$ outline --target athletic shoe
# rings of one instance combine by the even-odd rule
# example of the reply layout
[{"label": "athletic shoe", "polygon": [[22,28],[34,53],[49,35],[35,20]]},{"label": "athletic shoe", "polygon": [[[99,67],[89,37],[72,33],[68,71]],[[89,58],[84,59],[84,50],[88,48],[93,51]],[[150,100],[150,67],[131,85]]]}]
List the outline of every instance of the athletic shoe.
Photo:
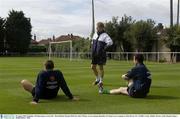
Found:
[{"label": "athletic shoe", "polygon": [[99,92],[101,95],[103,92],[103,83],[101,81],[99,84],[98,82]]},{"label": "athletic shoe", "polygon": [[94,86],[98,84],[100,80],[97,80],[93,82],[93,84]]}]

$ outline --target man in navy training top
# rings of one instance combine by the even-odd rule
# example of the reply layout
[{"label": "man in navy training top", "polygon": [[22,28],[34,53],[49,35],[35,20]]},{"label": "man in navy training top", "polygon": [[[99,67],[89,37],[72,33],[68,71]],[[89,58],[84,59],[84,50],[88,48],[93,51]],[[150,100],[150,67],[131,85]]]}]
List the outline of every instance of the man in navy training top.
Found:
[{"label": "man in navy training top", "polygon": [[134,57],[134,63],[136,64],[134,68],[131,69],[131,71],[127,72],[127,74],[122,75],[122,79],[128,81],[128,86],[126,87],[121,87],[117,89],[107,90],[104,89],[103,92],[103,94],[123,94],[131,96],[129,97],[138,98],[142,98],[146,97],[149,92],[151,84],[151,75],[149,71],[143,63],[143,59],[144,59],[142,54],[136,54]]},{"label": "man in navy training top", "polygon": [[[111,38],[109,36],[105,31],[105,28],[103,23],[102,22],[98,22],[97,25],[97,33],[94,34],[92,40],[92,60],[91,67],[95,76],[96,80],[93,83],[93,85],[97,85],[98,83],[99,89],[99,93],[102,93],[103,87],[103,82],[104,72],[103,65],[107,64],[106,63],[106,49],[113,44],[113,42]],[[97,65],[99,66],[99,70],[96,69]]]},{"label": "man in navy training top", "polygon": [[44,65],[45,66],[45,70],[42,71],[38,74],[36,83],[35,88],[32,83],[26,80],[22,80],[21,83],[21,84],[25,90],[31,93],[33,97],[33,102],[32,100],[31,104],[37,104],[39,101],[39,99],[51,99],[56,98],[59,90],[61,88],[62,90],[69,99],[74,100],[78,100],[78,98],[74,97],[70,91],[68,87],[61,71],[57,70],[53,70],[54,68],[54,64],[52,60],[47,60]]}]

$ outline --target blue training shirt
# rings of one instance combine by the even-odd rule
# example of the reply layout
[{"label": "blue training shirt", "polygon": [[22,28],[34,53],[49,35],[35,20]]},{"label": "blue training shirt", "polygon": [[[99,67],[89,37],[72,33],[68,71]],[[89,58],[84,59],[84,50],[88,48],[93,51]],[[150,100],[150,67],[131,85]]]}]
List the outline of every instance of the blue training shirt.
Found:
[{"label": "blue training shirt", "polygon": [[45,99],[49,99],[54,98],[56,97],[60,88],[62,89],[66,96],[68,96],[71,100],[73,97],[67,85],[65,79],[64,81],[64,77],[61,71],[57,70],[51,70],[49,71],[42,71],[38,74],[35,88],[35,95],[33,101],[34,101],[38,102],[41,98]]},{"label": "blue training shirt", "polygon": [[133,80],[133,85],[136,91],[141,91],[145,93],[148,93],[151,85],[151,79],[152,81],[151,77],[151,73],[150,72],[143,63],[140,63],[138,64],[127,73],[126,77],[128,77],[128,80],[131,79]]}]

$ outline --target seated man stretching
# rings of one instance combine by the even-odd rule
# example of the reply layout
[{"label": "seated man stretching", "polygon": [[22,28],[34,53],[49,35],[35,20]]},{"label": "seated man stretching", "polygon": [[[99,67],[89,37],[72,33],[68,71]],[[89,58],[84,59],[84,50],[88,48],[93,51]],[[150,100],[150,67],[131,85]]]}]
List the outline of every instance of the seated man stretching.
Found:
[{"label": "seated man stretching", "polygon": [[33,97],[33,102],[32,100],[31,104],[37,104],[40,98],[41,99],[52,99],[56,97],[60,88],[62,89],[62,90],[66,95],[69,99],[73,100],[77,100],[77,98],[73,97],[73,96],[70,91],[67,85],[65,80],[64,79],[62,72],[58,70],[52,70],[54,69],[54,65],[53,61],[49,60],[47,61],[46,61],[44,65],[45,65],[45,70],[42,71],[38,74],[36,83],[35,88],[32,83],[26,80],[22,80],[21,83],[21,84],[25,90],[31,93]]},{"label": "seated man stretching", "polygon": [[128,81],[128,86],[126,87],[121,87],[118,89],[113,89],[109,91],[110,90],[103,90],[103,94],[123,94],[128,95],[134,98],[142,98],[146,97],[149,92],[149,91],[151,84],[151,75],[149,71],[143,63],[143,61],[144,59],[142,54],[138,54],[134,56],[134,62],[136,65],[135,67],[131,69],[132,70],[127,73],[128,74],[122,75],[122,77],[123,79],[127,81]]}]

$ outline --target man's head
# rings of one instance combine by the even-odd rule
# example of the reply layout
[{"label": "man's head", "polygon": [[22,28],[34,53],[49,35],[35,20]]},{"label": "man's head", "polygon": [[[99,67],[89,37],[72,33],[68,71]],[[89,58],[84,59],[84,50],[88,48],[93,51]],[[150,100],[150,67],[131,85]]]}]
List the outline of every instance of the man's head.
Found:
[{"label": "man's head", "polygon": [[97,23],[97,29],[96,27],[97,32],[101,32],[104,31],[105,25],[104,27],[104,23],[100,22]]},{"label": "man's head", "polygon": [[51,60],[47,60],[44,65],[46,70],[53,70],[54,68],[54,62]]},{"label": "man's head", "polygon": [[134,57],[134,62],[135,64],[139,63],[143,63],[144,59],[143,55],[141,54],[136,54]]}]

